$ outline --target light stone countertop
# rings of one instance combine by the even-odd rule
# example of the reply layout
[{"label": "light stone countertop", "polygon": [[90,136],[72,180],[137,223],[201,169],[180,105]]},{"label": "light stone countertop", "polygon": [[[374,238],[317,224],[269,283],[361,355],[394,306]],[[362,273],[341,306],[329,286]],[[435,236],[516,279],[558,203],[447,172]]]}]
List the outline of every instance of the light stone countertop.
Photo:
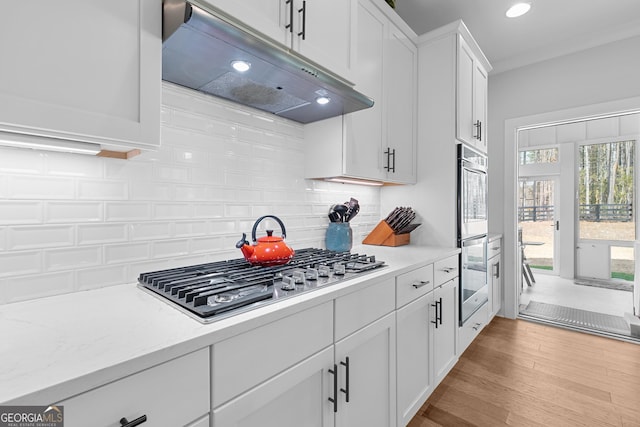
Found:
[{"label": "light stone countertop", "polygon": [[202,348],[243,332],[362,288],[374,281],[386,279],[458,253],[460,249],[416,246],[410,245],[393,248],[367,245],[352,248],[352,252],[365,253],[385,262],[389,266],[350,280],[287,299],[205,325],[181,312],[173,306],[141,290],[133,283],[0,306],[0,404],[19,404],[48,405]]}]

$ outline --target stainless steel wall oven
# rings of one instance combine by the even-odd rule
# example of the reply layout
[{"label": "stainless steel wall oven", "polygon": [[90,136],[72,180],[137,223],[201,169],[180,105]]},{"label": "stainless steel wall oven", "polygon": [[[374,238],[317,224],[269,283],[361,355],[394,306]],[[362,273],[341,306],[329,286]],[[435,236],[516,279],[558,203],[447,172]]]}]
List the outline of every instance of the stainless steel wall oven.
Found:
[{"label": "stainless steel wall oven", "polygon": [[487,262],[487,234],[488,230],[487,201],[488,188],[487,175],[487,156],[463,144],[458,144],[458,244],[461,249],[460,266],[460,325],[464,324],[475,311],[488,301]]}]

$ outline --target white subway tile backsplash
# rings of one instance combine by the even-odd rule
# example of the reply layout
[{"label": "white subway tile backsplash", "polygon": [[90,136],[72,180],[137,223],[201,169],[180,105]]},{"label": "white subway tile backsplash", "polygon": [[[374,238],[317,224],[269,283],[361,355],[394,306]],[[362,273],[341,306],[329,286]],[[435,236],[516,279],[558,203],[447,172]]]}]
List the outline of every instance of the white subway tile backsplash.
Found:
[{"label": "white subway tile backsplash", "polygon": [[209,221],[179,221],[174,224],[174,236],[179,237],[196,236],[209,234],[211,229]]},{"label": "white subway tile backsplash", "polygon": [[151,204],[142,202],[108,202],[105,206],[105,221],[134,221],[149,220],[151,217]]},{"label": "white subway tile backsplash", "polygon": [[45,251],[44,255],[45,261],[45,270],[50,271],[68,270],[75,268],[80,268],[98,265],[102,262],[102,247],[98,246],[96,247],[84,247],[60,249],[54,249]]},{"label": "white subway tile backsplash", "polygon": [[85,178],[102,178],[104,174],[104,159],[99,157],[90,158],[83,156],[73,156],[63,153],[48,152],[46,155],[46,172],[50,175],[54,175]]},{"label": "white subway tile backsplash", "polygon": [[107,264],[124,263],[134,261],[148,260],[150,253],[148,243],[130,243],[124,244],[107,245],[104,247],[105,251],[105,263]]},{"label": "white subway tile backsplash", "polygon": [[74,225],[53,225],[51,226],[25,226],[7,227],[6,231],[7,239],[7,248],[10,250],[19,250],[34,249],[50,247],[60,247],[73,246],[75,243]]},{"label": "white subway tile backsplash", "polygon": [[144,223],[135,223],[130,225],[130,237],[132,241],[141,240],[145,240],[166,239],[171,237],[171,223],[167,222],[146,222]]},{"label": "white subway tile backsplash", "polygon": [[7,184],[8,198],[13,199],[38,199],[42,200],[53,199],[75,199],[75,182],[71,179],[40,176],[17,175],[15,176],[9,176]]},{"label": "white subway tile backsplash", "polygon": [[224,216],[227,217],[236,218],[251,217],[253,213],[252,212],[252,206],[249,204],[244,205],[236,204],[227,204],[225,207]]},{"label": "white subway tile backsplash", "polygon": [[194,205],[194,218],[207,218],[209,219],[214,218],[220,218],[224,216],[224,205],[221,203],[199,203]]},{"label": "white subway tile backsplash", "polygon": [[45,158],[46,154],[43,152],[35,150],[27,150],[16,148],[4,147],[0,147],[0,172],[5,173],[30,174],[42,174],[45,169]]},{"label": "white subway tile backsplash", "polygon": [[[191,253],[208,253],[213,252],[220,248],[225,238],[223,237],[198,237],[194,239],[191,239]],[[240,238],[240,233],[236,238],[236,243]]]},{"label": "white subway tile backsplash", "polygon": [[125,182],[109,181],[81,180],[78,184],[78,199],[105,200],[126,200],[128,196],[128,187]]},{"label": "white subway tile backsplash", "polygon": [[143,200],[156,200],[154,201],[170,200],[174,199],[175,193],[176,192],[174,184],[161,183],[150,181],[143,181],[139,180],[134,182],[130,183],[130,199],[138,201]]},{"label": "white subway tile backsplash", "polygon": [[100,267],[96,267],[78,270],[76,276],[77,290],[87,290],[116,285],[124,284],[133,281],[127,277],[127,269],[126,265],[113,265],[115,266]]},{"label": "white subway tile backsplash", "polygon": [[189,241],[185,239],[180,240],[158,240],[153,242],[152,247],[152,256],[156,258],[175,257],[187,255],[189,252]]},{"label": "white subway tile backsplash", "polygon": [[194,209],[193,205],[189,204],[179,203],[155,203],[153,206],[153,219],[189,219],[194,217]]},{"label": "white subway tile backsplash", "polygon": [[44,218],[44,213],[43,202],[37,201],[0,201],[0,211],[1,219],[0,223],[4,225],[21,224],[29,224],[42,223]]},{"label": "white subway tile backsplash", "polygon": [[126,241],[128,237],[126,224],[108,224],[102,223],[100,224],[81,224],[77,225],[77,239],[78,245],[100,244],[122,242]]},{"label": "white subway tile backsplash", "polygon": [[47,202],[45,205],[45,222],[52,223],[80,223],[101,221],[103,218],[103,202]]},{"label": "white subway tile backsplash", "polygon": [[42,271],[42,255],[40,251],[16,251],[14,252],[7,252],[0,254],[0,277],[7,277],[38,273]]},{"label": "white subway tile backsplash", "polygon": [[6,298],[8,303],[46,297],[60,294],[73,292],[75,288],[74,274],[73,271],[55,273],[31,276],[19,276],[5,281],[6,293]]},{"label": "white subway tile backsplash", "polygon": [[[235,246],[243,231],[249,235],[258,216],[270,214],[280,217],[287,227],[287,242],[294,247],[323,246],[329,207],[356,197],[362,206],[361,213],[352,224],[355,240],[365,236],[379,219],[379,189],[317,181],[304,180],[304,125],[163,82],[163,97],[160,150],[145,152],[127,161],[103,158],[0,148],[0,304],[16,301],[125,283],[135,283],[138,273],[183,265],[190,265],[243,256]],[[271,224],[279,235],[278,225]]]}]

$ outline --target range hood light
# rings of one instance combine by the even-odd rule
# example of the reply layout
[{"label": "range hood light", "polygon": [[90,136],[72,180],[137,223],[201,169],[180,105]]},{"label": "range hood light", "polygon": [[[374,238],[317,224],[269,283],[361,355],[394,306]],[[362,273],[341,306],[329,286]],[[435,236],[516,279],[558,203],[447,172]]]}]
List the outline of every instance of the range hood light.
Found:
[{"label": "range hood light", "polygon": [[24,148],[40,150],[72,153],[90,155],[96,155],[101,152],[101,145],[93,143],[66,140],[30,135],[12,134],[0,132],[0,146],[6,146],[20,148]]},{"label": "range hood light", "polygon": [[325,181],[341,183],[346,184],[353,184],[371,186],[382,186],[385,184],[382,182],[363,179],[353,178],[332,177],[330,178],[324,178]]},{"label": "range hood light", "polygon": [[249,62],[241,60],[235,60],[231,62],[232,67],[237,71],[242,73],[247,71],[251,68],[251,64]]},{"label": "range hood light", "polygon": [[330,98],[325,96],[321,96],[321,97],[316,98],[316,102],[321,105],[324,105],[329,103],[330,102]]},{"label": "range hood light", "polygon": [[507,17],[512,18],[518,17],[523,15],[527,13],[530,9],[532,4],[524,2],[520,2],[522,3],[517,3],[512,6],[507,10],[506,15]]}]

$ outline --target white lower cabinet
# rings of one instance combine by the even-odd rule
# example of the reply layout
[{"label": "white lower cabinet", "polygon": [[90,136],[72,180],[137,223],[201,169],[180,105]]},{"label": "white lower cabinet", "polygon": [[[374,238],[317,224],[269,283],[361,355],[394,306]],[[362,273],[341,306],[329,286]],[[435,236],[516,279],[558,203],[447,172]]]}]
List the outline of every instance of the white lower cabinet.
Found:
[{"label": "white lower cabinet", "polygon": [[[334,416],[333,407],[327,399],[333,392],[333,377],[328,371],[334,362],[333,345],[300,363],[213,411],[213,425],[217,427],[247,427],[251,426],[270,427],[304,426],[311,427],[329,427],[334,425]],[[259,355],[255,362],[260,364]]]},{"label": "white lower cabinet", "polygon": [[458,279],[456,278],[447,282],[434,290],[433,295],[434,300],[433,305],[434,313],[432,326],[433,340],[433,363],[434,383],[437,385],[448,373],[458,360],[457,344],[458,312]]},{"label": "white lower cabinet", "polygon": [[386,427],[395,425],[395,363],[395,313],[391,313],[335,344],[335,361],[338,372],[336,427],[366,426],[371,427]]},{"label": "white lower cabinet", "polygon": [[[397,277],[398,304],[406,303],[407,295],[414,295],[414,299],[397,310],[396,318],[397,326],[396,350],[397,354],[397,426],[407,425],[439,383],[448,373],[458,360],[457,341],[458,313],[458,277],[451,279],[448,274],[457,275],[454,271],[445,271],[444,265],[453,264],[454,256]],[[423,295],[420,290],[427,288],[435,280],[435,288]]]},{"label": "white lower cabinet", "polygon": [[406,426],[433,390],[433,383],[431,373],[431,354],[433,350],[430,309],[433,302],[433,292],[419,298],[397,311],[397,426]]},{"label": "white lower cabinet", "polygon": [[142,417],[146,417],[146,425],[157,427],[201,426],[203,422],[200,418],[204,417],[207,421],[210,407],[209,386],[209,348],[205,348],[87,392],[57,403],[64,406],[65,427],[110,427],[120,425],[122,417],[131,422]]}]

